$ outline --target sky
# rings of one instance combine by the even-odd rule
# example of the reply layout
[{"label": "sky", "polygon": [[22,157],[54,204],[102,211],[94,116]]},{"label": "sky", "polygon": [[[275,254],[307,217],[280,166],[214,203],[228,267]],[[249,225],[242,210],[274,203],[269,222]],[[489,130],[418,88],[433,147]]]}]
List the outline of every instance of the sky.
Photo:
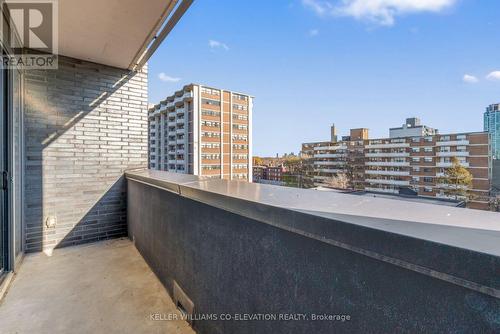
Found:
[{"label": "sky", "polygon": [[330,126],[334,122],[340,135],[347,135],[350,128],[369,127],[371,138],[388,137],[388,128],[400,126],[407,117],[419,117],[424,124],[437,128],[442,133],[481,131],[483,127],[482,115],[487,104],[500,103],[500,0],[283,0],[195,0],[192,6],[149,61],[149,101],[155,104],[186,84],[196,83],[255,95],[253,117],[253,153],[262,157],[300,151],[301,142],[329,140]]}]

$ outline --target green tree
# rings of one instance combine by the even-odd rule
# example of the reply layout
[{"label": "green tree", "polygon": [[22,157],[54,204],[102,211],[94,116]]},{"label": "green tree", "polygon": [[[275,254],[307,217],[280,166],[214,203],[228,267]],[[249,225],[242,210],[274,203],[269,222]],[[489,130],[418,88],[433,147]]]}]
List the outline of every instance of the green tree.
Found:
[{"label": "green tree", "polygon": [[451,157],[452,167],[445,169],[444,176],[438,178],[438,183],[445,185],[444,193],[448,196],[454,197],[456,199],[465,198],[466,201],[470,200],[472,196],[470,192],[470,188],[472,187],[472,175],[466,168],[461,165],[459,161],[456,157]]}]

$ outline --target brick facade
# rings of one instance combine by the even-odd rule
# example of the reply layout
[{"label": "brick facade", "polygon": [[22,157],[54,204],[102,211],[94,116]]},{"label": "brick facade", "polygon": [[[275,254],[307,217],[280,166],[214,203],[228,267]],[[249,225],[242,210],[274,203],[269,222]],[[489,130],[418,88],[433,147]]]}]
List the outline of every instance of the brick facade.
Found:
[{"label": "brick facade", "polygon": [[[147,166],[147,70],[137,73],[69,58],[59,57],[59,70],[32,70],[25,73],[25,165],[25,249],[29,252],[123,236],[127,235],[126,208],[126,187],[123,177],[123,170]],[[47,227],[47,218],[55,218],[55,226]]]}]

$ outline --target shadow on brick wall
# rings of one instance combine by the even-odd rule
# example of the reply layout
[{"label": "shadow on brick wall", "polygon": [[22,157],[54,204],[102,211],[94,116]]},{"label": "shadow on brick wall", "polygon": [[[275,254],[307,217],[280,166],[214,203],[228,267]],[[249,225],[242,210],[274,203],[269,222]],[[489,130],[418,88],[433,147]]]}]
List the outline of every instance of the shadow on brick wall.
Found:
[{"label": "shadow on brick wall", "polygon": [[[146,73],[137,73],[69,58],[60,57],[58,70],[44,70],[28,71],[25,76],[24,112],[25,118],[25,193],[24,208],[25,250],[29,252],[126,235],[126,187],[123,177],[124,169],[144,167],[147,161],[147,153],[143,146],[147,139],[147,90]],[[47,220],[56,221],[55,227],[47,227]]]}]

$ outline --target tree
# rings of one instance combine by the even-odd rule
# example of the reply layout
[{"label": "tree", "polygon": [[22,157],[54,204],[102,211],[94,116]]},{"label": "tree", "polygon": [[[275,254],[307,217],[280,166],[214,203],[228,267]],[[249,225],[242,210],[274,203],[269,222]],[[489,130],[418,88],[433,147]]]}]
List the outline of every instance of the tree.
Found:
[{"label": "tree", "polygon": [[261,157],[255,156],[253,158],[253,165],[257,166],[262,165],[263,165],[263,159]]},{"label": "tree", "polygon": [[461,165],[459,161],[456,157],[451,157],[452,167],[445,169],[444,176],[438,178],[438,183],[445,185],[444,193],[448,196],[454,197],[456,199],[465,198],[466,201],[471,198],[470,189],[472,186],[472,175],[466,168]]},{"label": "tree", "polygon": [[325,180],[325,184],[329,187],[341,189],[348,189],[349,187],[349,178],[347,174],[345,173],[337,173],[336,175]]}]

